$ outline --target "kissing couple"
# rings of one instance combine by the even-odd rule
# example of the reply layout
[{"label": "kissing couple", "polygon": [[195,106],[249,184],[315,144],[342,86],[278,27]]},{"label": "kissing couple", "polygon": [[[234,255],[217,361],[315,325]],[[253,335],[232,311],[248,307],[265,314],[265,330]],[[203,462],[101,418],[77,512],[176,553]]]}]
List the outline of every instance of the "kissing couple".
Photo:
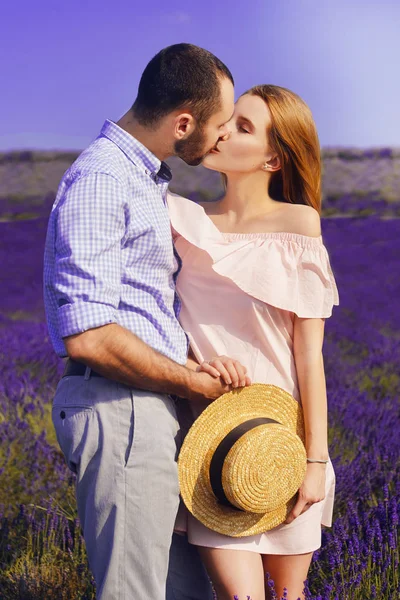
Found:
[{"label": "kissing couple", "polygon": [[[44,258],[44,294],[47,323],[54,350],[67,363],[54,395],[52,414],[58,441],[69,467],[76,475],[77,508],[99,600],[210,600],[214,592],[219,600],[242,599],[262,600],[271,598],[266,574],[273,580],[279,598],[286,587],[288,600],[304,598],[303,588],[314,551],[321,546],[321,526],[331,526],[336,477],[328,453],[326,391],[322,351],[325,321],[339,297],[320,229],[321,191],[320,149],[315,124],[307,104],[291,90],[268,84],[256,85],[234,101],[234,78],[225,64],[205,49],[182,43],[162,49],[145,67],[133,107],[117,121],[106,120],[100,133],[64,174],[49,219]],[[165,160],[172,156],[223,174],[224,196],[215,202],[197,203],[167,191],[172,175]],[[245,424],[247,431],[233,439],[219,467],[220,498],[203,467],[220,442]],[[294,477],[288,465],[296,466]]]}]

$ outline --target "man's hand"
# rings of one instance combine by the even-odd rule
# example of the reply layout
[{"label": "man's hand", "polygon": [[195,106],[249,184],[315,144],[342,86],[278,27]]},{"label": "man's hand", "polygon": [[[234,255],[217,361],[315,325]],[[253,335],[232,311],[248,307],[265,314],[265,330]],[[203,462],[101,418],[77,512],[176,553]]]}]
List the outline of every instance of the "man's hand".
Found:
[{"label": "man's hand", "polygon": [[226,384],[220,377],[216,378],[204,372],[191,372],[191,381],[188,399],[191,401],[213,401],[225,393],[231,391],[231,386]]}]

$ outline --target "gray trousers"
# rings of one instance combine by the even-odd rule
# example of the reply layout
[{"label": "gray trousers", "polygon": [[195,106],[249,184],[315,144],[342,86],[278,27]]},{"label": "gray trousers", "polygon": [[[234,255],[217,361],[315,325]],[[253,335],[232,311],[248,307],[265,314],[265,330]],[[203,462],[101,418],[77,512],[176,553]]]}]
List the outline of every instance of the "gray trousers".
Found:
[{"label": "gray trousers", "polygon": [[[174,402],[169,396],[133,389],[101,377],[70,376],[60,379],[54,399],[52,415],[58,441],[69,468],[77,474],[76,492],[78,512],[86,545],[89,562],[96,584],[97,600],[165,600],[168,574],[168,600],[210,599],[211,590],[206,574],[195,548],[188,545],[186,539],[175,536],[171,547],[173,530],[179,497],[176,458],[180,442],[180,430]],[[172,559],[168,573],[169,555]],[[188,551],[182,550],[185,543]]]}]

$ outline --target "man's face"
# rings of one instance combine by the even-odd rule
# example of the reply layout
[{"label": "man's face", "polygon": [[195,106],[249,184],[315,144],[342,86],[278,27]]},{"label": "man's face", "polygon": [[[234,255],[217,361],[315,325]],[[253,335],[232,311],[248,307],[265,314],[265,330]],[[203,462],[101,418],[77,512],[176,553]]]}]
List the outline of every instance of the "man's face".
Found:
[{"label": "man's face", "polygon": [[234,89],[232,83],[228,78],[225,77],[220,79],[220,86],[221,100],[219,110],[212,115],[206,124],[201,127],[197,127],[189,137],[175,143],[175,154],[191,166],[196,166],[200,164],[204,158],[228,132],[226,125],[230,120],[234,111]]}]

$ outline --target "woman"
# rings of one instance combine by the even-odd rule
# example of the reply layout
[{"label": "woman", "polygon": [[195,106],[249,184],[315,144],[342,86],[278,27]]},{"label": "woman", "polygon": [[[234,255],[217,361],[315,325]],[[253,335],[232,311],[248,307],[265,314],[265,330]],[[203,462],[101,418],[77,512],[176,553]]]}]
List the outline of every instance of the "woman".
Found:
[{"label": "woman", "polygon": [[[263,85],[252,88],[239,99],[228,127],[230,132],[205,158],[203,166],[223,173],[226,186],[224,197],[217,202],[198,205],[178,196],[169,195],[168,202],[176,248],[184,263],[176,285],[182,300],[181,322],[189,337],[194,355],[201,367],[216,376],[222,375],[227,382],[239,379],[239,386],[246,383],[241,365],[247,369],[246,377],[254,382],[275,384],[287,390],[302,404],[306,428],[307,471],[295,506],[285,523],[260,535],[242,538],[230,538],[209,530],[184,509],[180,513],[176,528],[187,530],[189,542],[197,545],[220,600],[250,597],[254,600],[269,598],[264,582],[267,571],[274,580],[278,596],[287,588],[289,600],[303,598],[303,589],[313,553],[321,545],[321,525],[331,526],[335,477],[328,453],[327,432],[327,405],[322,350],[325,318],[331,315],[333,305],[338,303],[337,290],[320,230],[321,180],[320,150],[315,125],[308,107],[296,94],[278,86]],[[236,363],[220,357],[230,356]]]}]

